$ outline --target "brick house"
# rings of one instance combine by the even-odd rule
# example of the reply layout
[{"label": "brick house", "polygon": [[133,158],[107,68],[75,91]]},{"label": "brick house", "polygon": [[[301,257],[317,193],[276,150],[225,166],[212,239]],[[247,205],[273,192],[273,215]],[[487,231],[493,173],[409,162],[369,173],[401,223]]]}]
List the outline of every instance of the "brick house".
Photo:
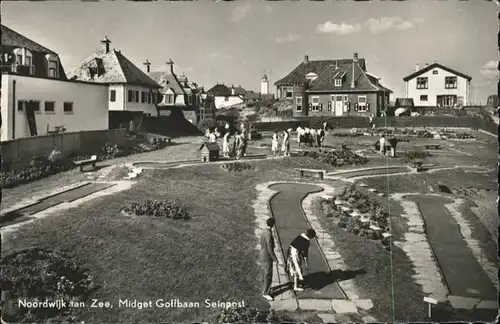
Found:
[{"label": "brick house", "polygon": [[379,116],[386,108],[389,103],[389,96],[393,92],[380,84],[380,78],[367,72],[364,59],[358,59],[358,54],[354,52],[353,59],[310,61],[307,55],[302,63],[288,75],[275,83],[277,87],[277,97],[282,100],[292,100],[293,117],[310,116]]}]

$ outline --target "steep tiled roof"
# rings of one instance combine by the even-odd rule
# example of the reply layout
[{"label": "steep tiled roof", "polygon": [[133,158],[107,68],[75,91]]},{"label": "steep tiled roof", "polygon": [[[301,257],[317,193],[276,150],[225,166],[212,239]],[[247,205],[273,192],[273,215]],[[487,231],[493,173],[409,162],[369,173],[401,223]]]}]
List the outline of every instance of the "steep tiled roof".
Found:
[{"label": "steep tiled roof", "polygon": [[[358,92],[361,91],[365,92],[370,91],[386,91],[393,92],[388,89],[381,86],[378,82],[378,78],[366,74],[362,65],[358,62],[342,65],[336,69],[334,65],[328,66],[323,72],[319,74],[318,78],[311,82],[308,91],[313,92],[319,92],[323,91],[334,92],[347,92],[354,91]],[[343,76],[342,81],[342,86],[336,87],[335,84],[335,79],[341,76]],[[351,88],[351,82],[354,79],[355,88]]]},{"label": "steep tiled roof", "polygon": [[1,24],[1,43],[2,47],[7,46],[14,47],[25,48],[31,51],[39,52],[47,54],[57,54],[54,52],[24,36],[5,26]]},{"label": "steep tiled roof", "polygon": [[[353,59],[340,59],[336,60],[322,60],[310,61],[307,63],[303,62],[296,67],[292,72],[283,78],[274,83],[278,86],[283,85],[291,85],[295,83],[302,83],[306,82],[305,75],[311,72],[313,72],[318,75],[330,66],[334,66],[336,63],[339,67],[341,66],[352,63]],[[365,59],[359,59],[358,61],[361,66],[366,70]]]},{"label": "steep tiled roof", "polygon": [[234,86],[235,94],[236,95],[245,95],[247,92],[244,88],[239,85],[235,87]]},{"label": "steep tiled roof", "polygon": [[208,94],[215,96],[231,96],[231,91],[226,85],[222,84],[218,84],[216,85],[207,91]]},{"label": "steep tiled roof", "polygon": [[467,75],[447,67],[438,63],[434,63],[407,76],[402,80],[407,81],[408,81],[435,68],[440,68],[446,71],[462,77],[468,80],[469,82],[472,78],[471,77]]},{"label": "steep tiled roof", "polygon": [[113,49],[107,53],[103,50],[99,50],[86,59],[70,74],[70,78],[74,78],[80,80],[98,83],[123,83],[155,88],[160,88],[160,85],[152,79],[123,55],[120,51]]}]

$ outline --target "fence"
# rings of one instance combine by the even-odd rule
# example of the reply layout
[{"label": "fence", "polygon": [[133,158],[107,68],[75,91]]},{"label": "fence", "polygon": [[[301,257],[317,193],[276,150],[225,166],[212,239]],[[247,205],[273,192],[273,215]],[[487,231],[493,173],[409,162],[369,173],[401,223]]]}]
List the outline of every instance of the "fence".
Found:
[{"label": "fence", "polygon": [[62,152],[63,157],[67,157],[74,153],[85,154],[97,154],[106,143],[110,143],[124,146],[126,143],[126,129],[109,129],[111,130],[93,131],[86,131],[78,132],[53,134],[41,136],[21,138],[13,140],[1,142],[1,149],[4,166],[7,170],[14,165],[17,167],[25,165],[30,161],[33,156],[40,156],[49,154],[55,148]]},{"label": "fence", "polygon": [[[496,134],[498,127],[493,121],[484,118],[476,117],[433,116],[421,116],[417,117],[398,117],[374,118],[374,122],[377,127],[467,127],[475,129],[481,129]],[[298,120],[261,123],[254,123],[253,128],[260,131],[284,130],[290,128],[295,129],[300,125],[310,127],[319,127],[324,122],[328,122],[333,128],[365,128],[369,127],[369,119],[357,117],[311,117]]]}]

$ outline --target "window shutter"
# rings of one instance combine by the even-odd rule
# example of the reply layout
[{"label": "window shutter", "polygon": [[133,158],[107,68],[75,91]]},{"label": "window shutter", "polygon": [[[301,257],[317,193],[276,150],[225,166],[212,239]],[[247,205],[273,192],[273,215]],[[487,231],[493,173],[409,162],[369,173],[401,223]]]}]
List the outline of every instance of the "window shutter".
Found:
[{"label": "window shutter", "polygon": [[309,103],[309,109],[312,110],[312,103]]},{"label": "window shutter", "polygon": [[328,111],[331,111],[332,107],[332,103],[330,100],[328,103]]},{"label": "window shutter", "polygon": [[319,106],[319,110],[322,111],[322,105],[320,102]]},{"label": "window shutter", "polygon": [[347,111],[350,112],[351,108],[351,102],[348,102],[347,105]]},{"label": "window shutter", "polygon": [[370,105],[368,102],[366,105],[366,110],[369,111],[370,109]]},{"label": "window shutter", "polygon": [[358,103],[356,103],[355,106],[355,111],[358,111]]}]

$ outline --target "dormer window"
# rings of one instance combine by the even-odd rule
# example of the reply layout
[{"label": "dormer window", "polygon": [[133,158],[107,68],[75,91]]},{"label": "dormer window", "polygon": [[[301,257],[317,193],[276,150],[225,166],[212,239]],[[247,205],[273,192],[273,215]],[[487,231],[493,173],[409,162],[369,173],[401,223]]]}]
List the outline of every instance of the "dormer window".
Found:
[{"label": "dormer window", "polygon": [[47,61],[47,73],[48,77],[55,78],[57,78],[59,73],[58,72],[59,65],[59,61],[56,55],[52,54],[47,54],[45,57]]},{"label": "dormer window", "polygon": [[338,78],[336,78],[335,81],[335,86],[338,87],[342,86],[342,79]]},{"label": "dormer window", "polygon": [[33,75],[35,71],[33,63],[33,58],[32,53],[28,50],[24,48],[18,48],[13,51],[13,53],[15,56],[15,72],[25,73],[28,74]]}]

